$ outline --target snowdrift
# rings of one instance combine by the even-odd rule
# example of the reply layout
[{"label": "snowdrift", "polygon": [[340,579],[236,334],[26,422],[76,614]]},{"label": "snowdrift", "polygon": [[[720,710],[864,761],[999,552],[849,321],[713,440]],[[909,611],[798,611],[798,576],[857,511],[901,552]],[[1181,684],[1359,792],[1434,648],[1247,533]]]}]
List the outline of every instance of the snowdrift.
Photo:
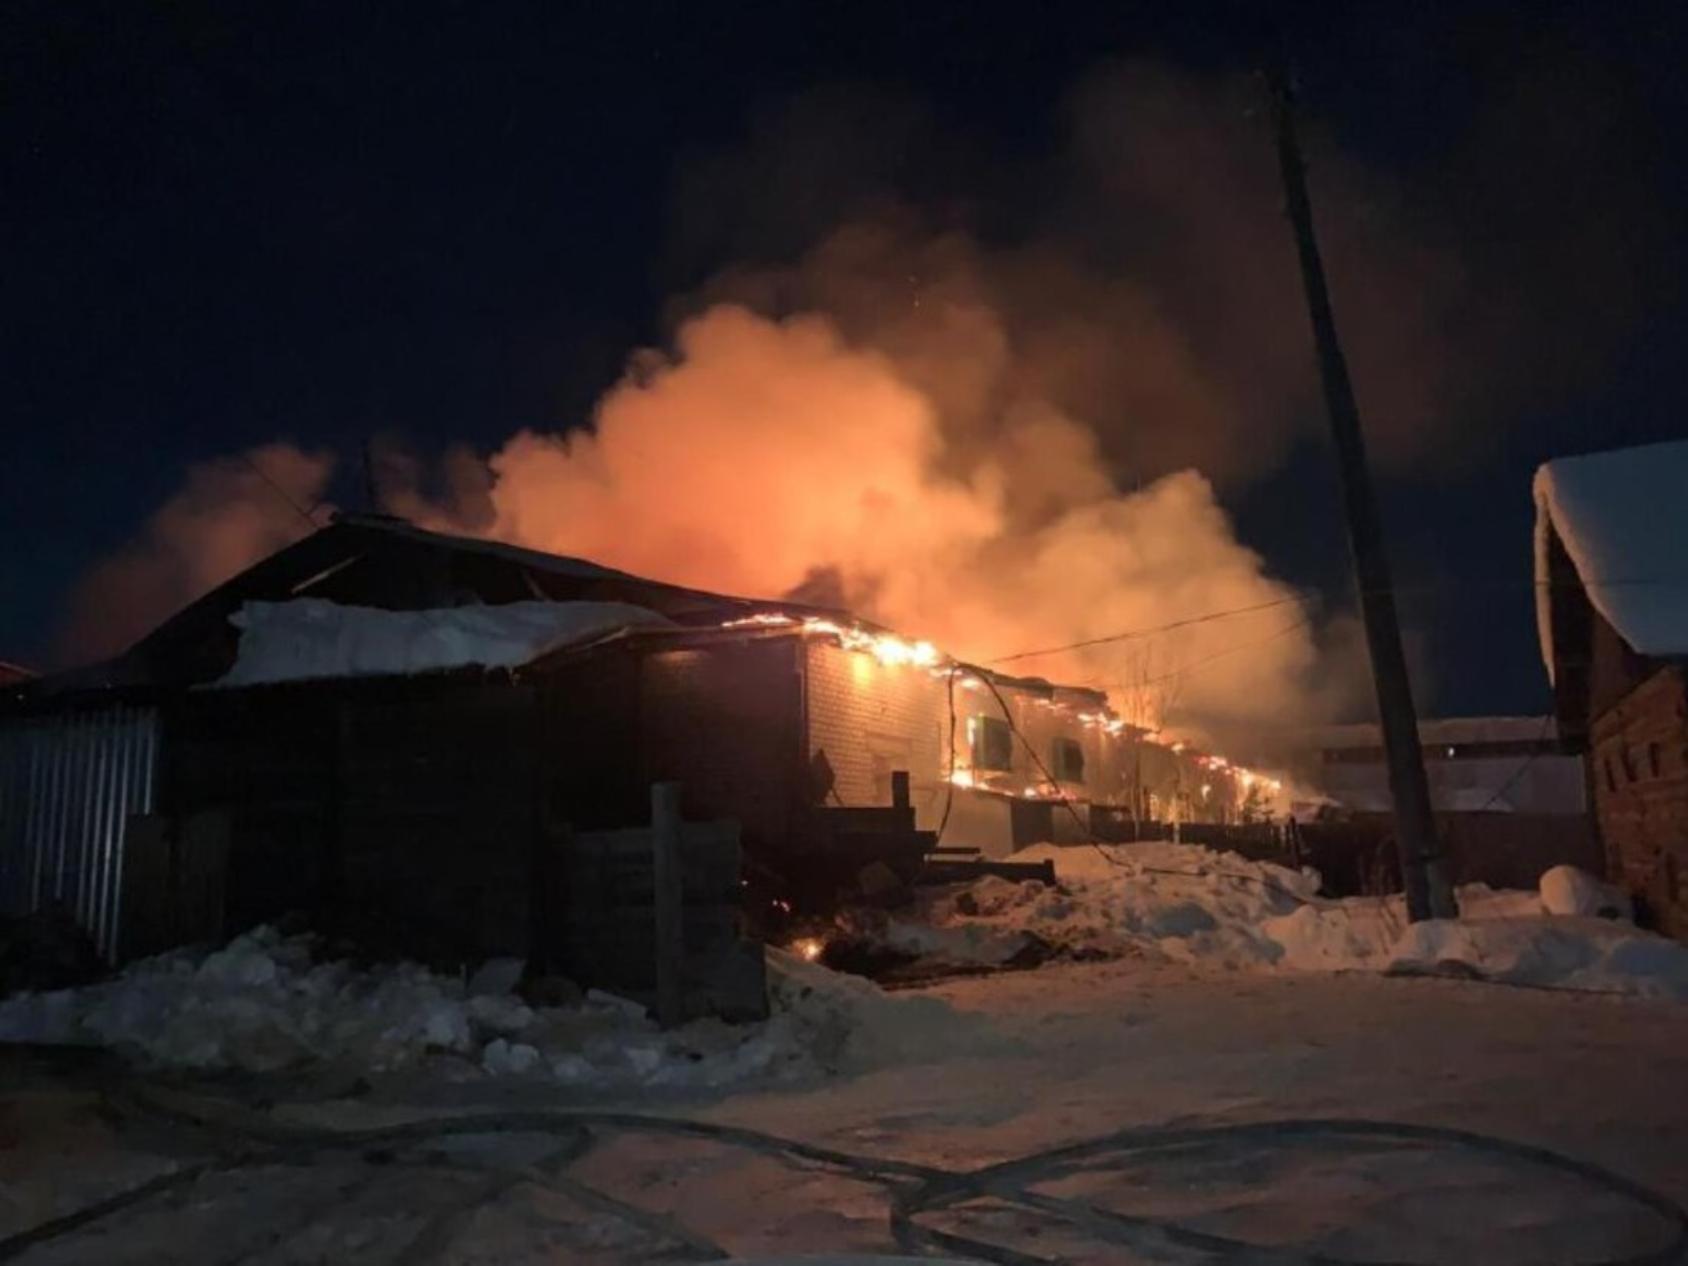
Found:
[{"label": "snowdrift", "polygon": [[1195,965],[1299,971],[1356,971],[1459,975],[1521,985],[1688,999],[1688,947],[1633,927],[1623,895],[1567,866],[1548,871],[1539,892],[1498,891],[1474,884],[1458,890],[1461,919],[1408,924],[1402,897],[1319,898],[1317,873],[1253,861],[1192,844],[1154,843],[1091,848],[1036,847],[1016,856],[1025,860],[1056,859],[1057,885],[987,878],[948,898],[930,913],[941,934],[926,937],[940,956],[958,945],[978,947],[973,962],[1009,949],[1026,935],[1041,937],[1075,956],[1142,957]]},{"label": "snowdrift", "polygon": [[477,992],[477,983],[497,973],[483,973],[467,984],[408,964],[360,971],[343,962],[313,962],[313,941],[260,928],[203,957],[181,951],[138,962],[112,981],[79,989],[19,996],[0,1002],[0,1040],[104,1045],[121,1050],[150,1065],[189,1070],[267,1073],[309,1064],[333,1064],[380,1072],[427,1064],[459,1076],[529,1076],[599,1092],[647,1087],[712,1088],[758,1079],[801,1080],[826,1073],[937,1059],[990,1046],[993,1040],[988,1022],[930,997],[891,997],[870,983],[769,951],[771,1018],[762,1024],[735,1026],[706,1020],[664,1033],[636,1002],[593,991],[574,1006],[534,1008],[509,992]]}]

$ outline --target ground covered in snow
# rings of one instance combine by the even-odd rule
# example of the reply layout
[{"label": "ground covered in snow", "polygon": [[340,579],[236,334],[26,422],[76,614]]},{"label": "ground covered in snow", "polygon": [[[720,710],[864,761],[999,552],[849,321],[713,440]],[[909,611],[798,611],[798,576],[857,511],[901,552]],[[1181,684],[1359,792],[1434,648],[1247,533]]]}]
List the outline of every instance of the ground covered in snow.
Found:
[{"label": "ground covered in snow", "polygon": [[[0,1040],[81,1044],[55,1050],[0,1046],[0,1135],[0,1254],[35,1262],[624,1262],[894,1251],[893,1204],[909,1213],[902,1236],[948,1233],[1035,1261],[1188,1263],[1262,1258],[1214,1248],[1220,1239],[1274,1250],[1273,1260],[1592,1264],[1654,1250],[1688,1227],[1674,1205],[1688,1200],[1686,950],[1608,917],[1612,896],[1577,876],[1551,876],[1539,893],[1463,892],[1464,920],[1408,926],[1394,902],[1320,900],[1315,877],[1186,846],[1059,851],[1056,887],[989,880],[944,894],[928,923],[890,920],[881,931],[907,953],[958,964],[1011,961],[1033,943],[1085,958],[892,993],[775,952],[770,964],[773,1016],[758,1025],[695,1024],[662,1033],[632,1004],[600,994],[541,1008],[513,996],[510,964],[462,982],[410,967],[364,970],[322,958],[310,942],[261,930],[209,955],[165,955],[93,989],[0,1002]],[[146,1180],[170,1189],[35,1245],[6,1239]],[[221,1106],[192,1130],[148,1095]],[[1396,1122],[1391,1134],[1329,1121]]]},{"label": "ground covered in snow", "polygon": [[[920,995],[995,1035],[976,1050],[906,1051],[898,1060],[816,1081],[746,1083],[731,1092],[697,1085],[680,1100],[637,1088],[597,1097],[593,1109],[657,1113],[910,1164],[964,1171],[1128,1128],[1213,1127],[1295,1118],[1363,1117],[1477,1132],[1574,1156],[1678,1200],[1688,1200],[1687,1109],[1678,1091],[1688,1073],[1688,1008],[1660,1000],[1508,989],[1462,980],[1233,971],[1131,959],[953,981]],[[148,1203],[24,1253],[27,1263],[613,1262],[893,1251],[885,1183],[699,1133],[683,1136],[602,1126],[592,1151],[569,1163],[557,1137],[521,1129],[430,1141],[424,1149],[360,1147],[198,1177],[176,1196]],[[1510,1265],[1604,1261],[1657,1248],[1670,1237],[1667,1220],[1620,1193],[1528,1162],[1442,1144],[1294,1137],[1271,1132],[1113,1158],[1104,1166],[1029,1177],[1033,1195],[1077,1197],[1101,1209],[1282,1248],[1272,1260],[1291,1264],[1314,1252],[1357,1259]],[[0,1069],[19,1090],[0,1104],[0,1235],[200,1158],[204,1141],[115,1125],[92,1093],[9,1065]],[[398,1076],[355,1095],[269,1108],[266,1119],[342,1130],[489,1110],[507,1114],[554,1107],[556,1088],[526,1079],[417,1083]],[[1145,1234],[1131,1250],[1020,1205],[981,1200],[921,1221],[1040,1259],[1079,1262],[1224,1261]],[[231,1094],[216,1082],[195,1084],[197,1093]]]}]

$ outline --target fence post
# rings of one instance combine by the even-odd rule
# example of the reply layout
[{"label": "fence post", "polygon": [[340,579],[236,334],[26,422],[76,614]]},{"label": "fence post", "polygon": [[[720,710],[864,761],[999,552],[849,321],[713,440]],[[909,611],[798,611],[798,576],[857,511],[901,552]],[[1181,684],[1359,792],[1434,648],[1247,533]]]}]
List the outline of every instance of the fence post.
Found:
[{"label": "fence post", "polygon": [[651,794],[652,810],[654,934],[658,1024],[664,1027],[674,1027],[683,1022],[683,892],[681,852],[680,784],[675,782],[653,783]]}]

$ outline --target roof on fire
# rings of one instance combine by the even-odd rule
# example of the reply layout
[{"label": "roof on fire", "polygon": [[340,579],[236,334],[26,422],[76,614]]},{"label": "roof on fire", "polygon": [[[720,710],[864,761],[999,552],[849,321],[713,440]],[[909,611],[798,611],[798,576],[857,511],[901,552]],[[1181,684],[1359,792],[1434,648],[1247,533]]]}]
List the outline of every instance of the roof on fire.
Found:
[{"label": "roof on fire", "polygon": [[[477,538],[434,532],[390,516],[341,514],[326,526],[259,561],[192,602],[115,659],[30,683],[35,696],[116,688],[186,686],[221,679],[236,661],[239,644],[238,612],[249,603],[288,603],[301,598],[393,612],[440,610],[464,606],[529,603],[624,604],[653,612],[670,622],[675,634],[704,639],[789,635],[790,629],[722,629],[724,623],[765,612],[819,618],[886,632],[842,610],[794,601],[736,597],[657,581],[585,560]],[[1007,687],[1049,696],[1066,695],[1082,706],[1107,707],[1105,694],[1035,678],[1017,678],[969,665],[972,672]]]},{"label": "roof on fire", "polygon": [[40,680],[36,685],[44,693],[130,686],[195,684],[222,676],[233,662],[239,633],[230,619],[248,602],[282,602],[307,597],[394,612],[531,601],[623,603],[652,610],[681,626],[707,626],[766,610],[820,611],[799,604],[739,598],[652,580],[585,560],[473,538],[428,531],[399,519],[376,515],[339,515],[329,524],[257,562],[189,604],[113,660]]}]

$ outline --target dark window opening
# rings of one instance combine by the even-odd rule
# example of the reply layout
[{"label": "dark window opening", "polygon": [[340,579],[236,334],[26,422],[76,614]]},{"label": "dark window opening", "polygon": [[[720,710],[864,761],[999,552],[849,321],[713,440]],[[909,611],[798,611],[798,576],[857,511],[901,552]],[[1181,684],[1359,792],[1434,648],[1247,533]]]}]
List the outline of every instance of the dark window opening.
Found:
[{"label": "dark window opening", "polygon": [[1651,775],[1656,778],[1661,776],[1661,762],[1660,745],[1656,742],[1648,743],[1649,762]]},{"label": "dark window opening", "polygon": [[1606,784],[1609,792],[1616,793],[1617,786],[1610,754],[1608,754],[1602,758],[1602,765]]},{"label": "dark window opening", "polygon": [[1619,751],[1620,760],[1626,781],[1633,783],[1636,778],[1635,767],[1630,748],[1626,746]]},{"label": "dark window opening", "polygon": [[1052,756],[1052,772],[1056,782],[1073,783],[1083,783],[1085,762],[1084,752],[1081,744],[1072,738],[1058,737],[1053,741]]},{"label": "dark window opening", "polygon": [[990,771],[1008,771],[1012,769],[1013,733],[1007,722],[999,718],[987,716],[975,716],[968,721],[974,769]]}]

